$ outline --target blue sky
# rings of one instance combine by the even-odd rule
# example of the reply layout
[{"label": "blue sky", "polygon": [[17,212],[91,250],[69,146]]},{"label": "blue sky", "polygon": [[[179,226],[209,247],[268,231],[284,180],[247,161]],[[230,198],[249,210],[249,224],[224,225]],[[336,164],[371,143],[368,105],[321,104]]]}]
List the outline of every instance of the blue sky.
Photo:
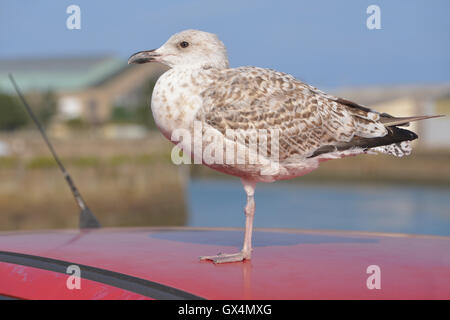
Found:
[{"label": "blue sky", "polygon": [[[450,0],[421,1],[415,0],[376,1],[356,0],[337,1],[333,0],[303,1],[237,1],[233,0],[223,1],[141,1],[31,0],[0,0],[0,58],[35,56],[79,55],[110,53],[126,58],[136,51],[158,47],[172,34],[181,30],[191,28],[217,33],[227,46],[230,59],[231,66],[252,65],[271,68],[292,74],[298,78],[325,89],[346,86],[441,83],[450,81]],[[81,7],[81,30],[67,30],[66,25],[66,9],[71,3]],[[366,7],[376,3],[381,9],[381,30],[368,30],[366,26]]]}]

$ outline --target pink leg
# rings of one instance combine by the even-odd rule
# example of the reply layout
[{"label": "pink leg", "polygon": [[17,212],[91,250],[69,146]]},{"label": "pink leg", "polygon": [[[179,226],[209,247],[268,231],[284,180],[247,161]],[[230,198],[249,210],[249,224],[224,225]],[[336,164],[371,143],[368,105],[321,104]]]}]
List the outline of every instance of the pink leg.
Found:
[{"label": "pink leg", "polygon": [[247,203],[244,210],[246,219],[245,227],[244,242],[242,250],[240,252],[232,254],[220,254],[213,256],[204,256],[200,257],[200,260],[211,260],[215,263],[235,262],[240,261],[251,258],[252,244],[251,246],[252,237],[253,221],[255,209],[254,194],[256,182],[243,179],[242,178],[242,182],[247,195]]},{"label": "pink leg", "polygon": [[242,179],[243,185],[247,195],[247,202],[246,206],[244,210],[246,219],[245,229],[244,242],[242,252],[246,255],[245,259],[250,259],[251,255],[252,247],[252,238],[253,222],[255,210],[255,204],[254,197],[255,187],[256,183],[252,181],[249,181]]}]

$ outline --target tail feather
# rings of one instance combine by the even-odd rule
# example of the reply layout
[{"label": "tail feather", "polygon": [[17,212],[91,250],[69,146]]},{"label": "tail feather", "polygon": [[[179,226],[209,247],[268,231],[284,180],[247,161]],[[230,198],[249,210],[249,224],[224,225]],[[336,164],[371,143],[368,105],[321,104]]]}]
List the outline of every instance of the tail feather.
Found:
[{"label": "tail feather", "polygon": [[[309,158],[315,157],[325,153],[348,150],[353,148],[357,148],[365,150],[369,150],[373,148],[401,143],[404,141],[411,141],[417,139],[418,137],[414,132],[404,129],[393,126],[386,128],[388,132],[386,135],[381,137],[367,138],[356,136],[349,142],[340,142],[336,144],[323,146],[317,149]],[[382,152],[381,149],[376,150],[377,151]]]},{"label": "tail feather", "polygon": [[386,128],[388,132],[385,136],[372,138],[362,138],[357,136],[353,138],[350,142],[338,145],[338,149],[344,150],[353,147],[357,147],[365,149],[369,149],[375,147],[388,145],[405,141],[411,141],[416,139],[419,137],[414,132],[394,126],[390,126]]},{"label": "tail feather", "polygon": [[428,119],[440,117],[443,117],[444,115],[419,116],[403,117],[393,117],[389,115],[385,114],[381,114],[380,121],[383,125],[388,126],[404,126],[408,124],[410,122]]},{"label": "tail feather", "polygon": [[410,154],[412,150],[411,143],[410,141],[404,141],[399,143],[395,143],[388,145],[381,146],[369,149],[371,151],[378,152],[386,154],[393,155],[397,157],[401,157],[406,156]]},{"label": "tail feather", "polygon": [[350,142],[339,142],[335,144],[322,146],[315,151],[309,158],[315,157],[322,154],[337,151],[343,151],[355,148],[360,148],[366,150],[371,150],[384,153],[391,154],[398,156],[408,155],[411,151],[411,147],[410,142],[418,138],[417,134],[408,130],[397,127],[400,126],[407,126],[410,122],[433,118],[442,117],[443,115],[422,116],[402,117],[394,117],[388,114],[382,113],[379,121],[386,127],[388,133],[381,137],[365,137],[355,136]]}]

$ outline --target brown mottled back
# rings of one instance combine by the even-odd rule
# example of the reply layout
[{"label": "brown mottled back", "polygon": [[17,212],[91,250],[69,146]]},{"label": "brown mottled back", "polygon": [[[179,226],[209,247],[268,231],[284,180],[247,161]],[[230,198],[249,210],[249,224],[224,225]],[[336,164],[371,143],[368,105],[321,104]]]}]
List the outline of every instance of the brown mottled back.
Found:
[{"label": "brown mottled back", "polygon": [[328,95],[315,88],[295,79],[290,75],[272,70],[253,67],[243,67],[234,69],[211,69],[207,71],[212,84],[200,94],[203,99],[203,105],[195,117],[225,134],[226,129],[280,129],[280,162],[290,162],[309,157],[317,150],[324,146],[335,146],[351,142],[354,137],[367,138],[382,137],[388,133],[385,127],[380,121],[380,114],[367,108],[359,106],[348,101]]}]

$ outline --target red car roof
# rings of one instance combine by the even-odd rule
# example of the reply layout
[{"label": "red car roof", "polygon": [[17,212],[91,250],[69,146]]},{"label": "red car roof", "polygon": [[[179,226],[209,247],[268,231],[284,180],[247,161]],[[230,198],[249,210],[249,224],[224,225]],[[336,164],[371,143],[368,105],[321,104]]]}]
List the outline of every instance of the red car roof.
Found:
[{"label": "red car roof", "polygon": [[[0,295],[28,299],[194,299],[198,298],[213,299],[450,299],[450,237],[418,236],[348,232],[281,230],[257,229],[254,235],[254,249],[251,261],[216,265],[207,261],[199,261],[198,256],[239,251],[244,231],[235,229],[179,228],[123,228],[82,231],[76,230],[14,233],[8,232],[0,233]],[[80,266],[82,288],[78,290],[68,290],[65,283],[69,275],[65,273],[67,266],[74,264]],[[367,272],[367,267],[378,266],[381,289],[369,289],[367,283],[372,274]]]}]

